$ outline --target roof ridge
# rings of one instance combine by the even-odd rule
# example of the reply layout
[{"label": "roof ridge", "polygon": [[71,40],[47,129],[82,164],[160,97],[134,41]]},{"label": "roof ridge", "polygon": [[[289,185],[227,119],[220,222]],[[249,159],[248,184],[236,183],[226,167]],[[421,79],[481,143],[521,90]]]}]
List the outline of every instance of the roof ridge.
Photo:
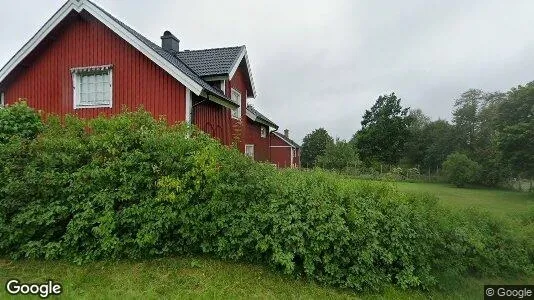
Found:
[{"label": "roof ridge", "polygon": [[273,133],[283,140],[290,144],[293,144],[293,146],[300,148],[301,146],[291,139],[283,134],[277,131],[273,131],[272,133]]},{"label": "roof ridge", "polygon": [[241,46],[237,46],[219,47],[214,48],[196,49],[192,49],[194,50],[188,49],[179,51],[178,53],[191,52],[207,51],[212,50],[218,50],[229,49],[233,49],[242,48],[246,46],[244,45],[239,45]]},{"label": "roof ridge", "polygon": [[160,51],[168,55],[174,59],[178,62],[196,77],[196,79],[191,77],[190,78],[202,86],[201,81],[205,86],[202,88],[206,88],[209,92],[209,87],[215,91],[220,93],[224,98],[228,98],[220,88],[216,88],[210,85],[210,84],[203,80],[201,76],[196,72],[187,64],[180,59],[174,54],[166,50],[146,37],[137,30],[132,27],[116,17],[112,14],[90,0],[86,0],[113,19],[122,26],[136,35],[144,41],[141,42],[152,44],[148,45],[157,51],[155,52],[164,59],[168,60]]}]

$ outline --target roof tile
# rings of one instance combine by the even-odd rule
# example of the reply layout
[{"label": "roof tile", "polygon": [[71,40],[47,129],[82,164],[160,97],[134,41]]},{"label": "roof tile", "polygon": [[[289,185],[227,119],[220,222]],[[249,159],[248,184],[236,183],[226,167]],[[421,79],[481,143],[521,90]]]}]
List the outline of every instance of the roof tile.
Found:
[{"label": "roof tile", "polygon": [[205,81],[191,68],[175,56],[168,52],[145,37],[121,21],[116,18],[105,10],[100,7],[93,2],[90,2],[94,5],[120,25],[125,29],[135,36],[141,41],[151,48],[157,53],[189,77],[198,84],[204,89],[217,96],[224,99],[231,101],[220,89],[212,86]]},{"label": "roof tile", "polygon": [[229,74],[239,58],[245,46],[237,46],[233,47],[218,48],[199,50],[187,50],[178,52],[176,56],[193,70],[201,77],[206,76]]}]

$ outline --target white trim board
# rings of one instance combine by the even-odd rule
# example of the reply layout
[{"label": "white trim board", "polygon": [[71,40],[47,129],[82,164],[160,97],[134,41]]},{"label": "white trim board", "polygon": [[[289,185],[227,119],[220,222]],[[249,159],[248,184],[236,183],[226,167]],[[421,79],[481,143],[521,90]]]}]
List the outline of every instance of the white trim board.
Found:
[{"label": "white trim board", "polygon": [[226,80],[224,79],[225,80],[221,80],[221,84],[220,88],[224,95],[226,95]]},{"label": "white trim board", "polygon": [[206,76],[202,77],[203,80],[208,82],[224,80],[228,80],[229,79],[227,75],[217,75],[215,76]]},{"label": "white trim board", "polygon": [[186,123],[191,124],[192,118],[192,103],[191,92],[187,87],[185,90],[185,119]]},{"label": "white trim board", "polygon": [[[252,120],[254,122],[261,123],[259,124],[266,126],[267,128],[276,128],[272,126],[272,124],[270,124],[267,122],[263,121],[260,119],[259,119],[257,115],[252,112],[248,110],[248,107],[246,110],[246,116]],[[277,127],[276,127],[277,130],[279,128]],[[275,123],[274,125],[276,125]]]},{"label": "white trim board", "polygon": [[240,107],[240,105],[236,104],[232,101],[224,101],[220,100],[220,97],[217,97],[210,94],[208,95],[204,92],[200,95],[202,96],[213,102],[230,109],[234,109]]},{"label": "white trim board", "polygon": [[283,141],[288,144],[288,146],[296,148],[301,148],[295,146],[294,143],[290,142],[287,137],[283,134],[276,131],[270,132],[273,134],[277,137]]},{"label": "white trim board", "polygon": [[230,94],[232,101],[232,102],[236,103],[233,100],[234,93],[235,94],[239,95],[239,100],[240,102],[236,108],[232,109],[232,110],[236,110],[239,112],[239,116],[238,117],[234,117],[233,115],[233,111],[231,113],[231,118],[238,120],[241,120],[242,118],[242,114],[240,105],[241,105],[242,100],[242,96],[239,90],[232,88],[231,89],[231,94]]},{"label": "white trim board", "polygon": [[257,95],[252,74],[250,65],[247,52],[245,46],[243,46],[243,49],[240,54],[236,62],[232,68],[229,74],[229,78],[232,79],[240,64],[244,57],[249,77],[252,89],[252,94],[253,92],[252,98],[256,97]]},{"label": "white trim board", "polygon": [[250,118],[252,121],[256,121],[257,117],[256,115],[251,112],[247,109],[246,112],[246,116]]},{"label": "white trim board", "polygon": [[68,0],[45,24],[8,62],[0,71],[0,82],[2,82],[27,55],[32,52],[55,27],[73,10],[80,13],[83,9],[97,19],[146,56],[197,95],[201,94],[203,90],[201,86],[188,76],[157,53],[151,48],[132,34],[110,17],[98,7],[89,1],[85,0]]}]

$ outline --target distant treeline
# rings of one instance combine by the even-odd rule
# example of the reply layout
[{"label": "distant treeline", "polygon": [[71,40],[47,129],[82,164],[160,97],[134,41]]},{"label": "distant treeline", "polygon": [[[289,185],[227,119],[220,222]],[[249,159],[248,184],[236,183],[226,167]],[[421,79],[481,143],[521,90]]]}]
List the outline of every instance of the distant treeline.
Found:
[{"label": "distant treeline", "polygon": [[463,93],[455,100],[452,122],[440,119],[433,121],[419,109],[404,108],[401,104],[401,99],[394,94],[380,96],[375,103],[363,116],[361,127],[349,141],[333,139],[324,128],[316,129],[304,138],[302,153],[302,165],[309,168],[314,166],[351,173],[368,173],[404,169],[409,173],[441,174],[450,181],[460,186],[471,183],[489,186],[493,186],[525,178],[534,178],[534,81],[523,86],[515,87],[506,92],[487,92],[476,89],[471,89]]}]

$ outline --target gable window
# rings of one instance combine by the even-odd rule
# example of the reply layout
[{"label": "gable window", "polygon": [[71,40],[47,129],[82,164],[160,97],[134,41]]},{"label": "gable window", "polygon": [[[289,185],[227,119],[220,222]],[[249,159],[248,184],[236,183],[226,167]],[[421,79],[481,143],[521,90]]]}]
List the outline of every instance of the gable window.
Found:
[{"label": "gable window", "polygon": [[252,158],[253,160],[254,158],[254,145],[252,144],[249,144],[245,145],[245,155]]},{"label": "gable window", "polygon": [[263,126],[262,125],[260,130],[261,136],[262,138],[266,138],[267,134],[267,128]]},{"label": "gable window", "polygon": [[[241,95],[237,90],[233,89],[232,88],[232,93],[231,97],[232,101],[241,106]],[[239,107],[237,108],[232,110],[231,114],[232,118],[237,119],[241,119],[241,107]]]},{"label": "gable window", "polygon": [[75,68],[71,70],[73,78],[73,82],[74,108],[98,108],[105,107],[112,108],[112,65],[107,65],[105,66]]}]

